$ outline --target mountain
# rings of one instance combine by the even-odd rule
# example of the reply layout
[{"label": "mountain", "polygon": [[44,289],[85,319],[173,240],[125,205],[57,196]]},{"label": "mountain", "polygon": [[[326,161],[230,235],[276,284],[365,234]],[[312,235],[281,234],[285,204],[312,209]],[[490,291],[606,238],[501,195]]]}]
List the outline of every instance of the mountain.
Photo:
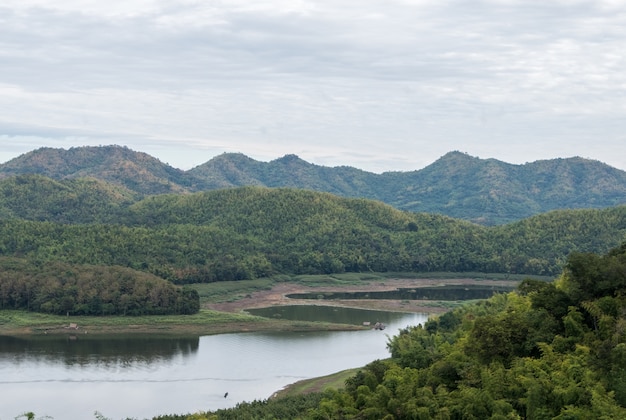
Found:
[{"label": "mountain", "polygon": [[214,182],[206,185],[210,188],[217,188],[253,185],[272,187],[290,187],[328,192],[345,197],[359,197],[378,200],[405,211],[436,213],[488,225],[503,224],[555,209],[604,208],[626,203],[626,173],[603,163],[578,157],[538,161],[521,165],[510,164],[493,159],[481,159],[459,152],[450,152],[423,169],[409,172],[390,172],[376,174],[345,166],[332,168],[310,164],[293,155],[288,155],[268,163],[259,162],[239,154],[224,154],[188,171],[196,178]]},{"label": "mountain", "polygon": [[457,151],[448,153],[427,167],[416,171],[375,174],[348,166],[326,167],[309,163],[294,155],[287,155],[269,162],[259,162],[240,153],[222,154],[188,171],[176,169],[146,154],[118,146],[72,148],[68,150],[44,148],[27,153],[0,166],[0,178],[31,173],[43,175],[57,180],[90,177],[119,185],[144,196],[168,193],[185,193],[246,186],[285,187],[327,192],[343,197],[375,199],[405,211],[436,213],[487,225],[504,224],[555,209],[604,208],[626,203],[626,173],[601,162],[577,157],[537,161],[520,165],[509,164],[495,159],[481,159]]},{"label": "mountain", "polygon": [[376,197],[376,191],[370,187],[376,184],[377,175],[354,168],[345,166],[331,168],[308,163],[295,155],[287,155],[267,163],[256,161],[242,154],[236,153],[231,153],[218,156],[203,164],[188,171],[195,178],[203,180],[207,189],[246,186],[286,187],[312,190],[331,193],[346,197],[355,197],[372,198]]},{"label": "mountain", "polygon": [[118,146],[103,146],[99,147],[78,147],[67,149],[41,148],[22,155],[0,166],[0,178],[17,175],[28,174],[36,174],[59,180],[88,177],[98,179],[123,186],[140,194],[149,195],[167,193],[182,193],[194,188],[194,180],[186,172],[172,167],[144,153],[134,151],[126,147]]},{"label": "mountain", "polygon": [[626,203],[626,173],[603,163],[578,157],[538,161],[521,165],[510,164],[493,159],[481,159],[458,152],[450,152],[422,170],[405,173],[385,173],[381,175],[385,186],[376,198],[400,209],[418,212],[433,212],[486,224],[501,224],[557,209],[594,208],[604,208]]}]

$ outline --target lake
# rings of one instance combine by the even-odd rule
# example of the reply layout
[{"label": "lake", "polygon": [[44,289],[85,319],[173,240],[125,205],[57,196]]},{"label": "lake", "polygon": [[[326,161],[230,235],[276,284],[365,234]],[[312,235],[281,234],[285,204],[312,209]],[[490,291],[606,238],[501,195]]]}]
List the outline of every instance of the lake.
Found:
[{"label": "lake", "polygon": [[108,337],[92,337],[85,335],[66,336],[0,337],[0,419],[11,419],[27,411],[35,412],[38,417],[49,416],[57,420],[94,419],[94,411],[114,420],[128,417],[142,419],[161,414],[180,414],[231,407],[242,401],[263,400],[292,382],[364,365],[389,356],[386,346],[388,336],[396,334],[399,328],[424,323],[428,315],[379,312],[317,306],[308,308],[305,315],[296,313],[298,309],[288,309],[279,316],[287,319],[326,320],[333,314],[343,322],[349,318],[355,323],[382,321],[388,326],[384,331],[372,330],[339,332],[275,333],[242,333],[195,337],[114,336]]}]

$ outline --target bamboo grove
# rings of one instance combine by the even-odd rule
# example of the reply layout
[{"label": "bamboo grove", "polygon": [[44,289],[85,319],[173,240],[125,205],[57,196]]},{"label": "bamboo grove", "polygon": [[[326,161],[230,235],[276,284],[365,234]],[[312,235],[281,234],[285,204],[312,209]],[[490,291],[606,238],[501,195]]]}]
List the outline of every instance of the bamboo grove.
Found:
[{"label": "bamboo grove", "polygon": [[347,381],[343,390],[332,389],[304,396],[240,404],[232,409],[183,415],[166,415],[155,418],[159,420],[258,419],[437,419],[441,420],[472,419],[626,419],[626,243],[603,255],[577,252],[571,255],[561,276],[553,283],[530,280],[522,282],[517,291],[495,296],[487,300],[461,307],[429,320],[424,326],[408,327],[389,339],[390,359],[373,361]]},{"label": "bamboo grove", "polygon": [[[47,199],[38,198],[39,208],[26,210],[17,207],[28,207],[28,201],[11,200],[13,207],[4,206],[4,213],[14,214],[0,218],[0,256],[17,257],[39,262],[63,262],[76,265],[122,266],[150,273],[178,284],[259,278],[279,274],[316,274],[350,272],[404,272],[465,271],[544,275],[555,275],[561,270],[568,254],[573,251],[604,252],[626,239],[626,206],[597,210],[566,210],[547,213],[507,225],[488,227],[433,214],[403,212],[372,200],[339,198],[330,194],[300,190],[245,187],[184,195],[163,195],[150,197],[131,204],[95,207],[91,201],[82,209],[80,200],[60,201],[58,191],[48,193]],[[66,211],[80,214],[72,224],[66,220]],[[50,200],[77,208],[47,206]],[[15,217],[26,213],[31,217]]]}]

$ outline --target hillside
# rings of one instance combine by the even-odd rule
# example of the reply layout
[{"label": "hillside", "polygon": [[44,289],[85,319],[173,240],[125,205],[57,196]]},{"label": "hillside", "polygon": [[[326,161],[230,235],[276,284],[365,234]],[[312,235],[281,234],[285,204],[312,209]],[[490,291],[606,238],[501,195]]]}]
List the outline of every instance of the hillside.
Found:
[{"label": "hillside", "polygon": [[[546,213],[503,226],[487,227],[435,214],[403,212],[378,201],[342,198],[332,194],[287,188],[243,187],[196,193],[157,195],[137,201],[125,201],[125,195],[103,194],[102,184],[80,180],[55,181],[44,177],[31,175],[0,181],[0,216],[0,236],[0,256],[17,257],[40,262],[62,261],[71,264],[89,264],[103,266],[123,266],[151,273],[177,283],[189,283],[247,279],[283,274],[321,274],[348,272],[421,272],[444,271],[553,275],[561,269],[567,255],[573,251],[601,252],[626,240],[626,205],[605,209],[565,210]],[[97,200],[84,193],[89,187],[94,189]]]},{"label": "hillside", "polygon": [[406,327],[388,341],[390,359],[373,361],[344,382],[345,386],[320,392],[239,404],[234,408],[190,415],[163,415],[158,420],[269,418],[332,419],[626,419],[626,309],[624,273],[626,269],[626,244],[601,256],[594,254],[572,254],[558,281],[549,283],[531,280],[523,281],[516,292],[496,295],[490,299],[459,307],[421,325]]},{"label": "hillside", "polygon": [[145,195],[186,192],[194,188],[194,180],[182,170],[176,169],[144,153],[133,151],[125,147],[117,146],[104,146],[102,147],[77,147],[66,150],[53,148],[41,148],[22,155],[0,166],[0,178],[5,178],[10,176],[28,174],[38,174],[58,180],[89,177],[105,181],[122,186],[137,193]]},{"label": "hillside", "polygon": [[342,197],[375,199],[404,211],[436,213],[487,225],[504,224],[555,209],[606,208],[626,203],[626,172],[596,161],[579,158],[554,159],[515,165],[492,159],[481,159],[458,152],[450,152],[423,169],[407,172],[390,172],[376,174],[345,166],[331,168],[311,164],[294,155],[288,155],[270,162],[260,162],[238,153],[220,155],[188,171],[173,168],[148,155],[117,146],[72,148],[68,150],[44,148],[27,153],[0,166],[0,179],[22,174],[39,174],[58,180],[90,177],[116,184],[143,196],[167,193],[185,193],[246,186],[287,187],[331,193]]},{"label": "hillside", "polygon": [[395,192],[377,198],[398,208],[413,211],[435,212],[484,224],[501,224],[557,209],[600,208],[626,203],[626,173],[599,162],[580,158],[556,159],[529,163],[522,165],[513,165],[493,159],[481,159],[457,152],[450,152],[423,170],[407,173],[386,173],[381,175],[387,187],[381,190]]},{"label": "hillside", "polygon": [[129,205],[137,201],[140,195],[116,184],[109,183],[93,178],[83,178],[55,180],[39,175],[21,175],[0,180],[0,219],[21,219],[37,221],[52,221],[60,223],[74,223],[114,222]]},{"label": "hillside", "polygon": [[202,179],[208,189],[246,186],[287,187],[305,189],[326,192],[346,197],[375,198],[378,175],[346,166],[332,168],[311,164],[294,155],[287,155],[267,163],[256,161],[244,155],[235,153],[231,154],[223,154],[212,159],[206,163],[198,166],[188,172],[196,178]]}]

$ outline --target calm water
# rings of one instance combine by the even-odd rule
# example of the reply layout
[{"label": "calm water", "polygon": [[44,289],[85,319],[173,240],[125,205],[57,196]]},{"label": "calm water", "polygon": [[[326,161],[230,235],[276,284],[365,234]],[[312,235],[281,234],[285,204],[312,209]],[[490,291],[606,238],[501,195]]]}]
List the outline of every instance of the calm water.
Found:
[{"label": "calm water", "polygon": [[[80,335],[72,338],[32,337],[25,339],[0,337],[0,420],[11,419],[26,411],[34,411],[38,417],[49,416],[57,420],[94,419],[95,410],[114,420],[130,417],[142,419],[161,414],[178,414],[229,407],[239,402],[268,398],[274,392],[295,381],[328,374],[344,369],[362,366],[374,360],[389,357],[386,346],[389,335],[394,335],[399,328],[424,322],[428,316],[421,314],[393,314],[373,313],[389,326],[385,331],[322,332],[310,333],[245,333],[186,338],[115,337],[97,338]],[[319,317],[326,317],[328,310],[345,319],[346,313],[333,308],[317,307]],[[354,319],[361,320],[364,314],[359,311],[352,314]],[[308,310],[307,317],[317,316]]]}]

